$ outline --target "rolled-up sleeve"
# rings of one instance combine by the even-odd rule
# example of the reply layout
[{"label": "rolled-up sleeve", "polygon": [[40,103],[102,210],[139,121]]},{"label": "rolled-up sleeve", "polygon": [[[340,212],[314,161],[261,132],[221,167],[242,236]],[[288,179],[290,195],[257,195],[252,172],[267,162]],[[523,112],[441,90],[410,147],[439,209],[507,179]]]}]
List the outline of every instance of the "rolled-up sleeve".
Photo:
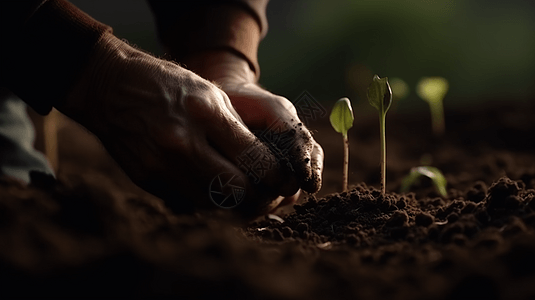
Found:
[{"label": "rolled-up sleeve", "polygon": [[0,5],[0,39],[2,43],[0,50],[0,84],[8,88],[38,112],[42,114],[47,114],[53,106],[64,99],[85,67],[92,51],[97,42],[105,32],[111,32],[111,28],[95,20],[65,0],[1,0]]},{"label": "rolled-up sleeve", "polygon": [[257,57],[258,46],[262,38],[267,34],[268,24],[266,16],[266,9],[268,0],[206,0],[192,1],[148,0],[155,16],[159,37],[165,47],[172,50],[172,55],[179,60],[193,52],[214,49],[227,49],[247,59],[254,71],[258,73],[259,69]]}]

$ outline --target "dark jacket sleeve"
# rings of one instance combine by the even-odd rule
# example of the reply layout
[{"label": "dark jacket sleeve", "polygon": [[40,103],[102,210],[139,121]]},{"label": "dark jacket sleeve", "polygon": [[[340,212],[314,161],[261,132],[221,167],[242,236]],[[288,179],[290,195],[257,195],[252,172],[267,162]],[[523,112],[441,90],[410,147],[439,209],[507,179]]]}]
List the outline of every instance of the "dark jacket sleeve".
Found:
[{"label": "dark jacket sleeve", "polygon": [[248,60],[251,67],[258,74],[259,70],[257,56],[259,42],[267,34],[268,26],[266,15],[266,7],[269,0],[199,0],[195,1],[165,0],[148,0],[155,16],[159,37],[162,43],[174,58],[180,61],[184,57],[191,53],[199,51],[215,49],[227,49]]},{"label": "dark jacket sleeve", "polygon": [[47,114],[53,106],[63,100],[86,65],[94,46],[102,35],[106,32],[111,32],[111,28],[93,19],[65,0],[1,0],[0,5],[0,40],[3,44],[0,48],[0,85],[7,87],[38,112],[42,114]]}]

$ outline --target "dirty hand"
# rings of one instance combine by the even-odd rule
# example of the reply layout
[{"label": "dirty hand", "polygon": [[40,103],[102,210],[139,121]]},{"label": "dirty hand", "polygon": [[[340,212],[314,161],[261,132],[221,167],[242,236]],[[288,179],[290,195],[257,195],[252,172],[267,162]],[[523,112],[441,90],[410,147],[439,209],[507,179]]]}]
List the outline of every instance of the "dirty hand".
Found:
[{"label": "dirty hand", "polygon": [[[246,60],[230,52],[224,51],[206,51],[189,56],[184,62],[187,68],[212,81],[221,86],[222,90],[228,95],[233,106],[246,125],[252,130],[260,133],[262,140],[276,144],[285,155],[293,170],[294,179],[302,190],[312,193],[319,191],[322,181],[323,160],[324,156],[321,146],[312,138],[311,134],[300,121],[295,107],[290,101],[283,97],[275,95],[265,90],[256,84],[256,77]],[[281,205],[293,203],[297,198],[297,193],[291,197],[287,197]],[[279,131],[283,131],[282,135],[271,135]],[[292,143],[285,143],[285,138],[290,138]]]},{"label": "dirty hand", "polygon": [[[252,153],[269,161],[277,161],[267,147],[261,143],[245,125],[223,91],[205,79],[173,63],[156,58],[131,47],[111,34],[106,34],[99,42],[85,70],[64,103],[56,107],[61,111],[93,132],[134,183],[151,193],[164,199],[167,205],[180,210],[190,210],[194,207],[207,209],[216,208],[211,192],[212,184],[222,179],[221,186],[213,188],[223,192],[228,177],[217,177],[222,174],[236,175],[241,181],[233,181],[245,194],[236,196],[233,191],[227,195],[234,197],[221,206],[230,207],[233,201],[244,201],[234,209],[248,217],[268,212],[279,204],[283,196],[293,196],[299,189],[299,184],[293,179],[294,175],[282,166],[276,165],[265,170],[259,181],[254,182],[243,172],[243,152]],[[241,112],[251,123],[254,116]],[[306,147],[304,154],[310,157],[310,150]],[[309,190],[315,190],[318,186],[311,186]]]}]

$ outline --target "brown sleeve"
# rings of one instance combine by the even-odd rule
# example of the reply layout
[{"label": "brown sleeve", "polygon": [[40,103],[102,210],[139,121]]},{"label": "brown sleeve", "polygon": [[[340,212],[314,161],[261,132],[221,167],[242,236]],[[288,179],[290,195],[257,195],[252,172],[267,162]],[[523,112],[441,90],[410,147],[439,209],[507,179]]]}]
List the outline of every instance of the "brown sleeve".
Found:
[{"label": "brown sleeve", "polygon": [[[93,19],[65,0],[18,1],[1,1],[0,8],[2,14],[1,29],[2,51],[0,55],[0,84],[8,88],[38,112],[46,115],[52,107],[64,99],[72,86],[86,65],[93,47],[104,32],[111,32],[111,28]],[[4,14],[13,16],[4,19]]]},{"label": "brown sleeve", "polygon": [[171,53],[175,59],[180,60],[192,53],[205,50],[226,49],[246,59],[249,63],[252,70],[259,74],[259,69],[257,56],[258,46],[262,38],[266,35],[268,27],[266,15],[266,7],[269,0],[212,0],[186,1],[148,0],[151,6],[155,16],[160,39],[164,45]]}]

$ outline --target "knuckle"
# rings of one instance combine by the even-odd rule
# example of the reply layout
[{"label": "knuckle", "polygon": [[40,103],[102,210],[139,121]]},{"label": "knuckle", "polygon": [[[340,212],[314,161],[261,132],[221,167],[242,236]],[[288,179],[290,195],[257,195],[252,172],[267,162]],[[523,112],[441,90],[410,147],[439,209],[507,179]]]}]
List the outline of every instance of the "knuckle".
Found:
[{"label": "knuckle", "polygon": [[297,114],[297,111],[293,103],[284,97],[280,96],[276,96],[275,98],[274,96],[273,102],[282,109],[283,109],[293,114]]},{"label": "knuckle", "polygon": [[193,88],[188,91],[184,97],[183,104],[188,116],[195,120],[204,122],[216,119],[221,119],[222,113],[221,105],[224,101],[223,97],[218,92],[216,88],[204,83],[195,82]]},{"label": "knuckle", "polygon": [[314,141],[314,146],[313,153],[317,159],[323,161],[324,157],[324,151],[321,145],[318,143]]}]

